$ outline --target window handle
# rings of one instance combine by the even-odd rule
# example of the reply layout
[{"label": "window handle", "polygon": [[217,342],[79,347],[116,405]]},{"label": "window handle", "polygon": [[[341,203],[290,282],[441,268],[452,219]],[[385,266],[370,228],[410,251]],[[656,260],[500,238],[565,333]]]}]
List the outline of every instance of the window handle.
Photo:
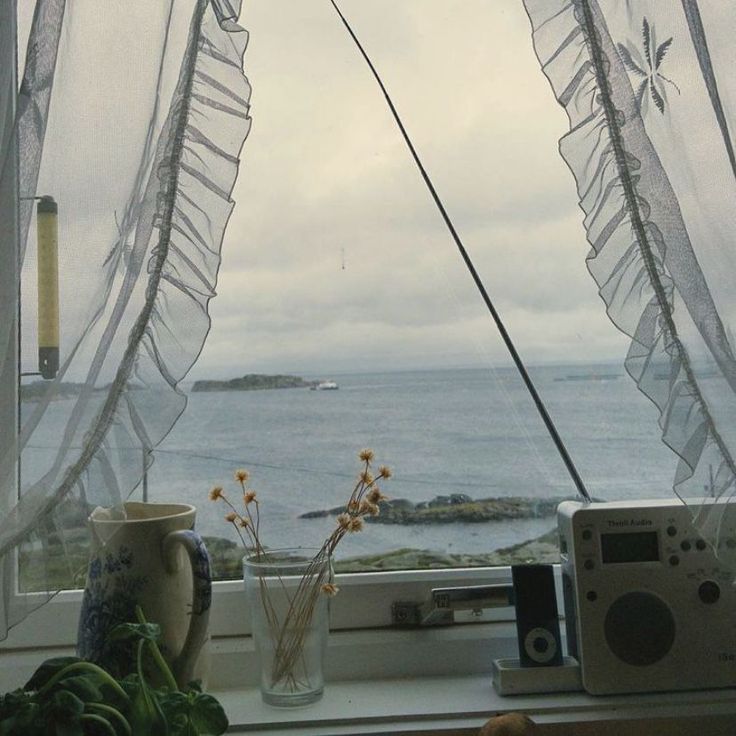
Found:
[{"label": "window handle", "polygon": [[509,584],[487,585],[437,588],[432,589],[430,599],[423,603],[397,601],[392,604],[392,625],[402,627],[420,627],[453,624],[455,620],[455,611],[472,611],[480,614],[484,609],[514,606],[514,597],[513,586]]}]

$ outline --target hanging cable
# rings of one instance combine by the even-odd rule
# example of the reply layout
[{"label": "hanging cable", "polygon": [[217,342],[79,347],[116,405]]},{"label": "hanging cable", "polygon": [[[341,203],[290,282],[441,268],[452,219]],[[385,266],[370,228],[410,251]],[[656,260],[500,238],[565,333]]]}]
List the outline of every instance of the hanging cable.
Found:
[{"label": "hanging cable", "polygon": [[384,84],[377,71],[347,20],[340,10],[335,0],[329,0],[371,71],[382,92],[405,142],[440,213],[482,297],[538,411],[553,441],[558,452],[580,495],[588,502],[591,498],[566,448],[511,339],[509,334],[488,294],[486,289],[414,147]]}]

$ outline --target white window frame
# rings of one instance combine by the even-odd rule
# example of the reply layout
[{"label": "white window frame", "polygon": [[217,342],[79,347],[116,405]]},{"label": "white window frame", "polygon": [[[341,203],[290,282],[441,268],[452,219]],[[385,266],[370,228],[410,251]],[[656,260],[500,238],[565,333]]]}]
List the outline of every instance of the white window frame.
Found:
[{"label": "white window frame", "polygon": [[[0,456],[4,457],[15,452],[19,418],[19,356],[18,349],[19,315],[18,289],[19,279],[19,207],[17,142],[14,138],[18,83],[17,52],[17,6],[15,0],[3,4],[0,10],[0,68],[5,71],[0,77],[0,152],[9,147],[7,154],[9,163],[14,172],[6,189],[0,188],[0,279],[0,292],[3,296],[2,313],[12,315],[11,330],[7,346],[0,347],[0,356],[5,359],[0,364],[0,428]],[[7,510],[16,502],[18,484],[17,464],[13,469],[7,488],[0,488],[0,509]],[[0,580],[9,580],[14,589],[17,585],[15,560],[12,555],[4,563]],[[7,603],[12,617],[17,601],[14,597]]]},{"label": "white window frame", "polygon": [[[392,629],[391,604],[397,601],[422,603],[429,600],[432,588],[476,585],[511,584],[511,567],[489,567],[485,568],[462,568],[338,574],[335,580],[341,592],[331,600],[330,626],[332,631],[363,629]],[[31,647],[54,647],[75,646],[82,590],[60,591],[52,600],[44,603],[46,597],[42,592],[19,597],[33,608],[37,608],[26,619],[11,630],[7,640],[0,645],[0,650]],[[214,582],[210,629],[212,637],[233,637],[250,635],[250,630],[243,581]],[[507,607],[487,612],[478,622],[513,620],[513,608]],[[459,620],[472,620],[470,615],[457,614]]]}]

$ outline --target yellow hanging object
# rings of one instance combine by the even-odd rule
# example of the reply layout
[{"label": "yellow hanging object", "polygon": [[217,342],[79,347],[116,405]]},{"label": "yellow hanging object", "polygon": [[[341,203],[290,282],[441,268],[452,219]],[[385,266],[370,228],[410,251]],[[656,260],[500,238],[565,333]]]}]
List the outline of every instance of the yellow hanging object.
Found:
[{"label": "yellow hanging object", "polygon": [[58,205],[51,196],[42,196],[37,205],[37,238],[38,250],[37,263],[38,285],[38,333],[39,371],[44,379],[55,378],[59,365],[59,297],[58,274]]}]

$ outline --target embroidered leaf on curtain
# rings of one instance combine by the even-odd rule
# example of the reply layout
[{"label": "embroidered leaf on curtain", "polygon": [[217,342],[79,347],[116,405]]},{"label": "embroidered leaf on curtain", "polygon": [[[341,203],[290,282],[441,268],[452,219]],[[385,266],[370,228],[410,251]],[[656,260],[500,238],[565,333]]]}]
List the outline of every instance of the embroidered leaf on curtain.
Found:
[{"label": "embroidered leaf on curtain", "polygon": [[[248,35],[234,24],[241,4],[227,0],[174,0],[152,3],[145,0],[106,4],[39,0],[29,35],[15,119],[15,139],[2,149],[3,192],[17,184],[20,195],[20,370],[37,371],[37,248],[33,197],[49,195],[58,203],[60,366],[56,378],[45,382],[25,376],[20,389],[20,431],[16,442],[5,441],[0,459],[2,589],[0,635],[48,596],[29,591],[54,591],[54,578],[66,564],[71,569],[89,507],[119,505],[139,482],[155,448],[185,408],[186,398],[177,386],[197,358],[209,329],[208,302],[214,295],[224,229],[234,204],[230,197],[238,169],[239,153],[249,129],[249,85],[241,67]],[[0,366],[13,353],[14,294],[3,290],[0,331]],[[16,580],[15,554],[33,573]],[[0,400],[13,401],[4,390]]]},{"label": "embroidered leaf on curtain", "polygon": [[575,176],[590,249],[587,261],[611,320],[632,339],[625,366],[637,385],[659,408],[663,441],[679,456],[673,490],[690,506],[698,529],[736,569],[736,556],[720,537],[721,519],[707,499],[731,499],[736,473],[736,359],[734,351],[736,248],[736,162],[733,149],[736,85],[731,71],[736,10],[732,3],[646,0],[634,3],[615,0],[524,0],[533,28],[534,45],[542,67],[570,121],[570,132],[561,140],[560,151]]}]

